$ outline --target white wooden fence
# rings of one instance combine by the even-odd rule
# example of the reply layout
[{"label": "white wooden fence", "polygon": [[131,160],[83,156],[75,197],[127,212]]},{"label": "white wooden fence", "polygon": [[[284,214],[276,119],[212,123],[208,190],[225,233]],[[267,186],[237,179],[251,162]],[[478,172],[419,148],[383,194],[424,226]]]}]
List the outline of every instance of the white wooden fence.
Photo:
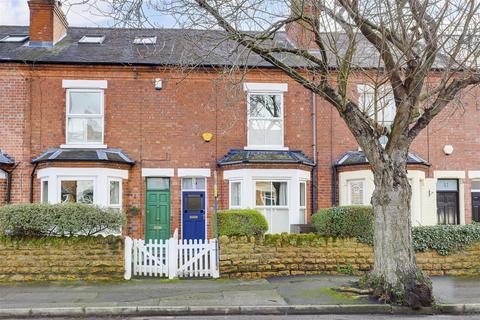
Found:
[{"label": "white wooden fence", "polygon": [[125,279],[129,280],[132,276],[144,276],[167,277],[171,279],[178,277],[208,277],[219,278],[219,272],[217,252],[218,248],[216,240],[178,240],[178,230],[176,230],[172,238],[165,240],[150,240],[146,243],[141,239],[132,239],[126,236],[125,243]]}]

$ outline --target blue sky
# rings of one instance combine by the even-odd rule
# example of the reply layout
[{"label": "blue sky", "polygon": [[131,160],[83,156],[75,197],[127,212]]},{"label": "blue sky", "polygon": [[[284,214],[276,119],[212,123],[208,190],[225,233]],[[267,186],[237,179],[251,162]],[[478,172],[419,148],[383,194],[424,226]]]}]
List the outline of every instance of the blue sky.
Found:
[{"label": "blue sky", "polygon": [[[71,6],[67,5],[70,3],[78,3],[83,1],[77,0],[71,0],[67,1],[63,1],[64,5],[64,10],[67,14],[67,19],[70,26],[87,26],[91,27],[100,26],[111,26],[115,23],[112,19],[101,15],[95,12],[95,11],[90,4],[96,0],[89,0],[91,3],[82,4],[78,4]],[[0,25],[28,25],[29,15],[27,0],[0,0]],[[172,27],[175,21],[170,17],[164,16],[157,12],[147,10],[147,14],[152,21],[159,27]]]}]

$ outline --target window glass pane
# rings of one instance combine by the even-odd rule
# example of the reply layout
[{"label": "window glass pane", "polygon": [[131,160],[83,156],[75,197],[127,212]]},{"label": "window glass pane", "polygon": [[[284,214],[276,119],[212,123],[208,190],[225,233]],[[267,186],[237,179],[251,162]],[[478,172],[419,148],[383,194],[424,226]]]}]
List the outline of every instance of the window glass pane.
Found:
[{"label": "window glass pane", "polygon": [[187,210],[192,211],[198,211],[203,209],[203,203],[202,199],[204,199],[199,195],[190,195],[186,198],[186,202],[185,206]]},{"label": "window glass pane", "polygon": [[204,190],[205,188],[205,178],[194,178],[195,185],[195,189],[198,190]]},{"label": "window glass pane", "polygon": [[301,207],[305,207],[306,205],[306,183],[300,183],[300,205]]},{"label": "window glass pane", "polygon": [[362,180],[358,180],[356,181],[350,181],[349,183],[350,201],[350,205],[363,205],[364,203],[363,195],[364,191],[364,181]]},{"label": "window glass pane", "polygon": [[110,181],[110,205],[120,205],[120,181]]},{"label": "window glass pane", "polygon": [[256,182],[256,205],[261,206],[266,206],[267,204],[269,207],[272,203],[272,196],[271,183],[269,182],[263,182],[260,181]]},{"label": "window glass pane", "polygon": [[273,187],[272,192],[273,190],[274,203],[271,205],[279,206],[283,206],[287,205],[287,183],[285,182],[274,182],[272,183]]},{"label": "window glass pane", "polygon": [[48,181],[44,180],[46,181],[42,181],[42,203],[48,203]]},{"label": "window glass pane", "polygon": [[70,95],[69,114],[76,114],[81,115],[85,114],[89,115],[102,114],[101,105],[101,92],[70,91]]},{"label": "window glass pane", "polygon": [[282,121],[278,120],[250,120],[249,125],[249,145],[282,145],[283,132],[282,129]]},{"label": "window glass pane", "polygon": [[437,182],[437,191],[456,191],[458,190],[458,186],[457,185],[458,181],[453,179],[439,179]]},{"label": "window glass pane", "polygon": [[193,189],[193,178],[183,178],[182,181],[182,188],[185,189],[191,189],[189,190]]},{"label": "window glass pane", "polygon": [[231,206],[240,206],[241,204],[241,183],[239,182],[232,182],[231,185]]},{"label": "window glass pane", "polygon": [[474,190],[480,190],[480,180],[473,180],[471,184],[471,189]]},{"label": "window glass pane", "polygon": [[159,178],[147,178],[147,189],[150,190],[169,190],[169,178],[157,177]]},{"label": "window glass pane", "polygon": [[68,138],[67,142],[70,143],[80,143],[84,142],[84,119],[73,118],[69,118],[71,119],[68,119]]},{"label": "window glass pane", "polygon": [[61,182],[61,202],[75,202],[80,203],[93,204],[94,200],[93,185],[93,180],[65,180]]},{"label": "window glass pane", "polygon": [[281,99],[280,95],[255,94],[250,94],[250,102],[249,104],[250,108],[249,112],[251,117],[268,118],[280,118],[282,114],[281,105]]},{"label": "window glass pane", "polygon": [[87,119],[87,142],[96,142],[101,143],[102,141],[102,118],[94,118],[92,119]]},{"label": "window glass pane", "polygon": [[267,182],[257,181],[256,184],[256,205],[261,206],[287,206],[287,182]]}]

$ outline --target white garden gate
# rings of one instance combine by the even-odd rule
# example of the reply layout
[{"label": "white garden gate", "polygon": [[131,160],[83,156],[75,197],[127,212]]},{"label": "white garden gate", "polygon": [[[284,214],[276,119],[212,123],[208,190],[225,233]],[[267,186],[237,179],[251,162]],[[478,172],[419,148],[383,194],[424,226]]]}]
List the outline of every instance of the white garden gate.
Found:
[{"label": "white garden gate", "polygon": [[144,276],[167,277],[171,279],[178,277],[210,277],[217,278],[219,277],[217,240],[178,240],[178,230],[176,230],[172,238],[165,240],[149,240],[146,244],[144,239],[132,239],[126,236],[125,243],[125,279],[131,279],[132,276]]}]

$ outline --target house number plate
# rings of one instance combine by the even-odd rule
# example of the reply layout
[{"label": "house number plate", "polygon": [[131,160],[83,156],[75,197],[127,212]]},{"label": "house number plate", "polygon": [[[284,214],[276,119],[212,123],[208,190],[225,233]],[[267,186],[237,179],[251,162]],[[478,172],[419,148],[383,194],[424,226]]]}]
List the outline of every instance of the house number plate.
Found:
[{"label": "house number plate", "polygon": [[161,230],[162,228],[162,226],[160,225],[155,225],[154,228],[154,230]]}]

